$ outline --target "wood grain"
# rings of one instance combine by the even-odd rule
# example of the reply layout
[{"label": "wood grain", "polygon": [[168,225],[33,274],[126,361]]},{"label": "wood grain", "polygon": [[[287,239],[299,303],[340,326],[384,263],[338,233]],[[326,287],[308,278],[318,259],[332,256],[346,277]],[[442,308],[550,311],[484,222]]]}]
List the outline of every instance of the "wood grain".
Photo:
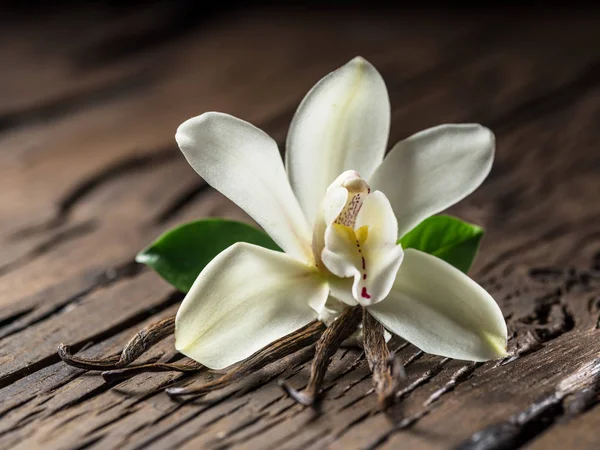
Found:
[{"label": "wood grain", "polygon": [[[169,449],[173,448],[344,449],[555,448],[557,441],[566,448],[597,448],[600,411],[595,365],[600,355],[600,131],[600,22],[597,14],[517,14],[495,11],[464,15],[419,11],[315,10],[236,10],[200,17],[188,3],[166,2],[116,13],[110,8],[44,12],[0,26],[0,55],[6,66],[0,75],[0,389],[0,447],[16,449]],[[177,124],[210,109],[234,114],[268,131],[283,147],[287,126],[299,101],[316,80],[358,54],[374,62],[388,84],[392,105],[391,143],[421,129],[446,122],[481,122],[496,132],[497,152],[493,171],[480,189],[447,212],[486,227],[482,250],[470,274],[498,300],[508,322],[514,358],[500,363],[473,364],[426,355],[411,345],[394,341],[391,349],[406,369],[397,404],[385,414],[377,407],[368,362],[359,350],[339,350],[330,362],[319,413],[296,404],[278,387],[278,379],[301,389],[309,380],[312,348],[303,349],[201,399],[173,401],[163,389],[215,379],[204,371],[191,377],[178,373],[151,373],[105,383],[99,372],[89,374],[59,362],[56,346],[64,341],[86,356],[116,355],[141,327],[175,314],[181,297],[154,274],[133,262],[136,252],[169,227],[202,216],[226,216],[253,223],[239,209],[200,180],[176,149],[173,137]],[[169,337],[141,357],[139,362],[178,362],[179,358]]]}]

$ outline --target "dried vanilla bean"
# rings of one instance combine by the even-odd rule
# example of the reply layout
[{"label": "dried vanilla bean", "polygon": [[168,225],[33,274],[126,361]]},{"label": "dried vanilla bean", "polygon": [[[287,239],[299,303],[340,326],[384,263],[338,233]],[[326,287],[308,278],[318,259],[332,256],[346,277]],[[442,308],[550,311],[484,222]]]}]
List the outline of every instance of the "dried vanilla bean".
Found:
[{"label": "dried vanilla bean", "polygon": [[173,396],[198,395],[222,388],[250,373],[260,369],[265,366],[312,344],[318,340],[321,335],[326,329],[324,324],[318,321],[314,321],[302,328],[274,342],[255,353],[245,360],[239,363],[230,371],[218,378],[198,386],[186,387],[178,387],[168,388],[166,391],[168,395]]},{"label": "dried vanilla bean", "polygon": [[190,373],[196,372],[204,368],[203,365],[193,360],[188,360],[188,361],[176,363],[153,363],[130,366],[105,371],[101,374],[105,381],[112,382],[122,380],[138,374],[152,372],[166,372],[171,371],[175,372]]},{"label": "dried vanilla bean", "polygon": [[404,369],[398,359],[391,355],[385,340],[384,331],[384,327],[375,319],[370,315],[366,309],[363,309],[363,338],[365,354],[370,368],[373,374],[373,383],[378,396],[378,404],[381,409],[385,409],[392,405],[395,399],[396,394],[400,386],[401,379],[405,377]]},{"label": "dried vanilla bean", "polygon": [[289,396],[299,403],[308,406],[314,406],[319,395],[324,378],[331,359],[342,343],[355,332],[362,316],[361,307],[357,306],[348,309],[327,328],[317,343],[315,355],[311,368],[311,373],[309,381],[306,388],[301,392],[297,391],[284,382],[280,382],[280,386],[284,389]]},{"label": "dried vanilla bean", "polygon": [[95,359],[81,358],[70,353],[70,347],[64,344],[60,344],[58,348],[58,355],[64,362],[72,366],[87,370],[98,370],[102,371],[116,369],[124,367],[131,363],[154,345],[174,332],[175,322],[175,316],[171,316],[160,321],[149,325],[137,332],[135,336],[126,344],[120,355],[113,355],[108,357]]}]

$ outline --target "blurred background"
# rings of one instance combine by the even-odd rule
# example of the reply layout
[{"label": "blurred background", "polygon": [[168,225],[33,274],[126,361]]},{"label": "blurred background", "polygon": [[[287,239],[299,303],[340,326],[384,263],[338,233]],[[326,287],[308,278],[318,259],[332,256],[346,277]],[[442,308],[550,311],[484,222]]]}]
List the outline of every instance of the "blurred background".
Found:
[{"label": "blurred background", "polygon": [[[60,168],[44,166],[25,178],[6,180],[2,201],[11,211],[0,218],[17,229],[32,221],[31,212],[53,214],[56,193],[70,190],[78,176],[115,158],[173,145],[173,132],[184,119],[211,110],[227,112],[259,125],[283,144],[287,125],[300,99],[319,78],[355,56],[362,55],[378,68],[388,83],[393,110],[391,143],[423,128],[449,121],[474,121],[501,126],[505,120],[518,120],[518,116],[507,114],[519,105],[549,93],[586,69],[583,82],[592,82],[598,72],[592,56],[598,46],[597,15],[574,7],[547,6],[539,2],[487,2],[479,6],[460,1],[451,7],[442,2],[422,2],[392,7],[383,2],[227,2],[207,5],[196,1],[114,2],[76,2],[4,1],[0,17],[0,101],[0,129],[6,134],[0,152],[24,171],[42,153]],[[19,183],[28,183],[27,194]]]},{"label": "blurred background", "polygon": [[[4,1],[0,17],[0,157],[4,174],[0,178],[0,234],[6,242],[0,261],[5,286],[20,285],[55,243],[87,239],[106,229],[121,247],[93,264],[95,270],[123,262],[169,226],[204,215],[232,216],[248,221],[244,214],[203,183],[181,157],[173,137],[178,124],[205,111],[222,111],[251,122],[273,136],[284,152],[285,133],[298,103],[317,80],[359,54],[367,59],[380,71],[387,83],[392,107],[390,145],[420,130],[446,122],[480,122],[497,133],[498,153],[488,184],[489,194],[477,193],[451,211],[493,230],[496,224],[520,232],[521,223],[511,224],[512,215],[542,192],[553,201],[589,189],[586,177],[570,177],[569,188],[560,190],[552,180],[595,167],[595,153],[587,150],[597,138],[589,133],[597,124],[594,90],[600,78],[599,15],[592,9],[521,2],[490,2],[477,6],[463,3],[423,2],[392,7],[383,2],[230,2],[207,5],[196,1],[76,2]],[[574,104],[583,109],[566,127],[564,117],[552,115]],[[70,261],[76,257],[66,252],[67,257],[54,261],[58,273],[74,274]],[[523,163],[544,166],[544,175],[532,179]],[[492,182],[518,186],[527,178],[525,185],[501,194]],[[578,141],[578,158],[569,157],[575,136]],[[12,269],[31,263],[24,276]],[[540,208],[539,215],[555,213]],[[544,116],[544,126],[535,124]]]}]

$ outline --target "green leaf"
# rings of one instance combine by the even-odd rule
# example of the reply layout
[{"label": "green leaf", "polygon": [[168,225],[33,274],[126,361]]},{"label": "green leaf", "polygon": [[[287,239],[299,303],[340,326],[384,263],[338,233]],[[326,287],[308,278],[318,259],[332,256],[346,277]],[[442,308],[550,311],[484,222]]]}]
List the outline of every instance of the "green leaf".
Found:
[{"label": "green leaf", "polygon": [[249,225],[239,222],[221,219],[211,218],[188,223],[169,230],[136,256],[136,261],[147,265],[154,269],[159,275],[179,290],[183,292],[188,292],[198,275],[207,264],[222,251],[237,242],[246,242],[277,251],[282,251],[267,234]]},{"label": "green leaf", "polygon": [[472,264],[478,250],[480,242],[484,234],[483,228],[464,222],[457,218],[443,215],[438,215],[426,219],[403,237],[399,241],[403,248],[414,248],[438,257],[462,271],[467,273]]}]

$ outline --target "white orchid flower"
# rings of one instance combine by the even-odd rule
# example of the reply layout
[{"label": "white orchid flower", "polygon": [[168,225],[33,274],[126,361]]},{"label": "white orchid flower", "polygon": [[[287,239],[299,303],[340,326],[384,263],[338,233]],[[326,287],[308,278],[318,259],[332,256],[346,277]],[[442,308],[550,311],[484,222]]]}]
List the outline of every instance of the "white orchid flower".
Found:
[{"label": "white orchid flower", "polygon": [[294,117],[287,138],[286,173],[276,142],[260,129],[227,114],[211,112],[190,119],[177,128],[176,139],[187,160],[205,181],[238,205],[266,231],[285,253],[274,251],[246,243],[236,243],[215,257],[201,272],[180,307],[176,320],[176,349],[210,368],[220,369],[246,358],[256,351],[331,311],[327,304],[362,305],[388,330],[429,353],[465,360],[482,361],[506,356],[507,327],[497,304],[485,290],[459,270],[440,259],[412,248],[403,251],[397,240],[424,219],[455,204],[477,188],[490,172],[495,144],[493,132],[478,124],[446,124],[422,131],[395,145],[384,159],[390,124],[390,106],[386,85],[375,67],[359,56],[319,81],[302,101]]}]

